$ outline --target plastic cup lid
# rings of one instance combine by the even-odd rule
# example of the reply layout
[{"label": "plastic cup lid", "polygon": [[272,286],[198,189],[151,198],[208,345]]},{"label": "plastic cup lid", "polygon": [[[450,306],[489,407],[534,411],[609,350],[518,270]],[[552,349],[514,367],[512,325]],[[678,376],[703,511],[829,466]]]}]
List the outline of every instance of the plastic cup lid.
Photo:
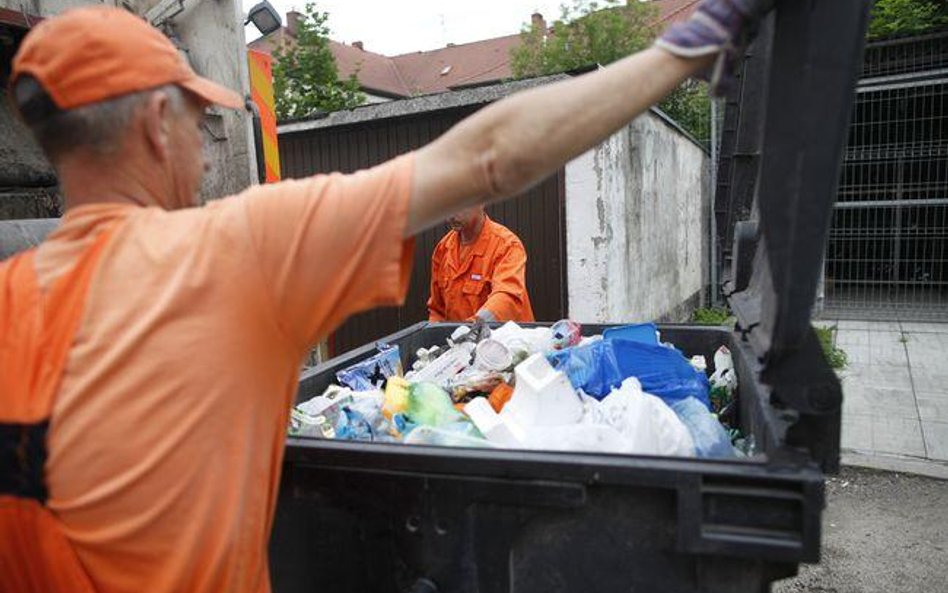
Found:
[{"label": "plastic cup lid", "polygon": [[478,364],[486,368],[493,370],[502,370],[508,368],[514,362],[510,351],[505,345],[498,341],[493,339],[486,339],[479,342],[475,350],[476,356],[475,360]]}]

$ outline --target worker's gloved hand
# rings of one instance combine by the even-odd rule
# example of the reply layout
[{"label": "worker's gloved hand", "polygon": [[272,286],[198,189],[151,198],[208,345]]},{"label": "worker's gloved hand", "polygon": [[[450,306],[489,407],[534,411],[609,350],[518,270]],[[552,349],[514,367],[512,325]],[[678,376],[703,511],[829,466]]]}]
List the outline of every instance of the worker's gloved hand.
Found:
[{"label": "worker's gloved hand", "polygon": [[454,345],[461,344],[466,342],[477,343],[489,337],[491,332],[486,320],[476,314],[475,316],[466,320],[471,325],[464,325],[460,326],[454,331],[448,341]]},{"label": "worker's gloved hand", "polygon": [[673,24],[654,44],[679,57],[692,58],[713,55],[717,57],[710,69],[700,76],[709,81],[712,95],[723,95],[727,90],[746,48],[756,33],[760,20],[773,8],[774,0],[704,0],[687,21]]},{"label": "worker's gloved hand", "polygon": [[479,314],[475,316],[475,317],[471,327],[471,334],[473,337],[475,342],[478,342],[489,337],[491,333],[491,331],[487,324],[487,320]]}]

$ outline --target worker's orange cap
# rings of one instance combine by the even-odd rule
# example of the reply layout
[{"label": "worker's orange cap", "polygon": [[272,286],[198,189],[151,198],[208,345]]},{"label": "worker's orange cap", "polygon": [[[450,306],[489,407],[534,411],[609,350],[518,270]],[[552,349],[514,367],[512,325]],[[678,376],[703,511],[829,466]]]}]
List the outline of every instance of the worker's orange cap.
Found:
[{"label": "worker's orange cap", "polygon": [[173,83],[182,87],[211,103],[231,108],[242,108],[244,103],[238,94],[195,74],[168,38],[142,19],[124,10],[112,7],[96,6],[73,9],[41,22],[26,36],[13,61],[11,84],[21,75],[27,74],[36,78],[59,109],[70,109]]}]

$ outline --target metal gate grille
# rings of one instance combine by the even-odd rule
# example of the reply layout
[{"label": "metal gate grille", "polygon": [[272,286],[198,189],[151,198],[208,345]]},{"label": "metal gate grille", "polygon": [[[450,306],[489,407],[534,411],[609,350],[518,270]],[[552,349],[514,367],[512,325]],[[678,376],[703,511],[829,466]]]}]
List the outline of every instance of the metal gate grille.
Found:
[{"label": "metal gate grille", "polygon": [[856,99],[826,256],[824,316],[845,318],[948,319],[948,125],[948,33],[914,40],[884,42],[867,50],[867,61]]}]

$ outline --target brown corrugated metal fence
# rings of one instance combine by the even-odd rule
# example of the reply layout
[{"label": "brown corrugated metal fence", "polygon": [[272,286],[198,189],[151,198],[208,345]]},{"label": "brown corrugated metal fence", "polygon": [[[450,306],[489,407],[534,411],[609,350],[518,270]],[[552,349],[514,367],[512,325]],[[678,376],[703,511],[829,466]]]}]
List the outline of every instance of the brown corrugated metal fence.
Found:
[{"label": "brown corrugated metal fence", "polygon": [[[336,171],[347,173],[370,167],[427,144],[476,109],[467,107],[430,113],[280,134],[279,141],[283,178],[293,178]],[[489,215],[515,232],[523,242],[528,253],[527,284],[537,320],[556,320],[564,317],[567,310],[567,295],[565,248],[565,198],[564,173],[562,169],[530,191],[488,209]],[[429,291],[431,253],[448,228],[442,225],[422,234],[417,239],[413,272],[406,302],[403,307],[378,309],[354,316],[336,331],[329,343],[333,355],[370,342],[427,317],[426,303]]]}]

